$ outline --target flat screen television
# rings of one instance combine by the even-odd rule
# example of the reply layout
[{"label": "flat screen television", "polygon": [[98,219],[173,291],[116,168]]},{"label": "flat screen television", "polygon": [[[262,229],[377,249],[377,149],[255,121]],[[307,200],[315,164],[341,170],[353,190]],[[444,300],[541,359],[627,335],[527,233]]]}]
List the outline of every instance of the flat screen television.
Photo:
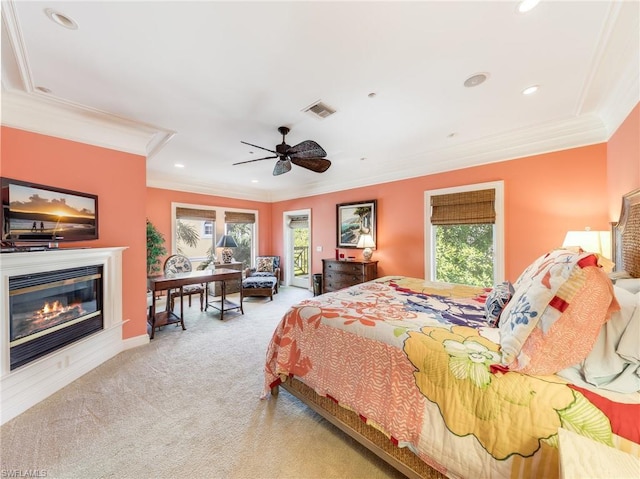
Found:
[{"label": "flat screen television", "polygon": [[6,244],[62,242],[71,241],[81,241],[98,239],[98,199],[96,195],[2,177],[0,181],[0,194],[2,201],[2,242]]}]

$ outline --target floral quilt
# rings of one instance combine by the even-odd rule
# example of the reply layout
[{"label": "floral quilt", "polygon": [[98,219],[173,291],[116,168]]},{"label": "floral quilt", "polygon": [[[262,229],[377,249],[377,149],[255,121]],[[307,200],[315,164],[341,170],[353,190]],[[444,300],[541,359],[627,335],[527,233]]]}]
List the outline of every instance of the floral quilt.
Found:
[{"label": "floral quilt", "polygon": [[558,477],[558,428],[562,427],[601,442],[640,456],[640,446],[636,437],[622,437],[617,425],[579,391],[556,376],[534,376],[509,371],[500,365],[500,349],[485,333],[484,301],[488,290],[469,286],[427,282],[422,279],[388,276],[377,280],[306,300],[290,308],[279,324],[268,347],[265,369],[265,394],[288,376],[295,376],[317,392],[358,413],[362,420],[382,431],[391,441],[401,447],[408,447],[426,462],[450,477]]}]

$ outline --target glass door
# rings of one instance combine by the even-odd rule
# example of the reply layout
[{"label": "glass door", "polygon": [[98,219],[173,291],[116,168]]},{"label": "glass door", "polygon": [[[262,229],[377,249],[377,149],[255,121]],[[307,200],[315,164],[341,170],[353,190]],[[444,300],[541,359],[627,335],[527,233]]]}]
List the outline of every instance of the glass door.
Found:
[{"label": "glass door", "polygon": [[310,210],[301,210],[299,211],[286,212],[284,217],[285,223],[286,255],[286,281],[288,285],[309,289],[311,288],[311,277],[310,273],[311,263],[311,245],[310,214]]}]

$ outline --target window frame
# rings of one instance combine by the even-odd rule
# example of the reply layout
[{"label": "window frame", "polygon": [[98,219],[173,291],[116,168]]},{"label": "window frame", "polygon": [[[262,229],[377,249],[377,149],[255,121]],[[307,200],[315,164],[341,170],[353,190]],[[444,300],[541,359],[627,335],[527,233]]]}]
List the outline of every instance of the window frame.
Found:
[{"label": "window frame", "polygon": [[[255,262],[259,240],[259,210],[243,208],[234,208],[222,206],[203,205],[199,204],[171,202],[171,230],[170,249],[172,254],[176,254],[177,250],[176,237],[176,213],[178,208],[185,208],[209,210],[216,211],[216,217],[214,235],[212,235],[216,242],[220,238],[226,233],[225,211],[230,212],[235,212],[250,213],[255,215],[255,221],[253,233],[253,239],[251,249],[251,261]],[[193,261],[201,261],[205,258],[194,257],[189,259]],[[217,251],[214,243],[214,249]]]},{"label": "window frame", "polygon": [[499,181],[471,184],[425,191],[424,194],[424,213],[425,223],[424,246],[424,256],[425,262],[424,266],[425,278],[431,281],[435,281],[435,229],[431,223],[430,219],[431,215],[431,197],[438,195],[488,189],[495,189],[495,210],[496,216],[494,226],[494,276],[493,280],[495,284],[505,281],[505,254],[504,231],[504,180]]}]

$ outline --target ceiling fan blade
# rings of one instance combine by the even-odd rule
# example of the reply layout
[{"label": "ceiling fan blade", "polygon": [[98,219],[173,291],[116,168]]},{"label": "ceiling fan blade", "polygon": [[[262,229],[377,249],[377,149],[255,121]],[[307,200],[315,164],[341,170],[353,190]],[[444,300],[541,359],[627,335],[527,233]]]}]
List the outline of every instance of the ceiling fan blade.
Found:
[{"label": "ceiling fan blade", "polygon": [[318,173],[321,173],[327,170],[331,165],[331,161],[327,159],[323,158],[301,158],[291,157],[291,162],[298,166],[305,168]]},{"label": "ceiling fan blade", "polygon": [[274,176],[280,175],[285,173],[291,170],[291,163],[288,159],[284,159],[280,158],[277,162],[274,168],[273,173]]},{"label": "ceiling fan blade", "polygon": [[256,145],[243,141],[241,141],[241,143],[257,148],[270,152],[276,154],[280,156],[280,154],[276,151],[269,149]]},{"label": "ceiling fan blade", "polygon": [[307,140],[292,147],[287,150],[287,155],[291,157],[300,158],[306,158],[325,157],[327,154],[325,150],[317,143],[315,141]]},{"label": "ceiling fan blade", "polygon": [[242,164],[259,161],[269,159],[278,158],[278,156],[270,156],[266,157],[255,159],[244,161],[231,164],[233,165],[237,165]]}]

